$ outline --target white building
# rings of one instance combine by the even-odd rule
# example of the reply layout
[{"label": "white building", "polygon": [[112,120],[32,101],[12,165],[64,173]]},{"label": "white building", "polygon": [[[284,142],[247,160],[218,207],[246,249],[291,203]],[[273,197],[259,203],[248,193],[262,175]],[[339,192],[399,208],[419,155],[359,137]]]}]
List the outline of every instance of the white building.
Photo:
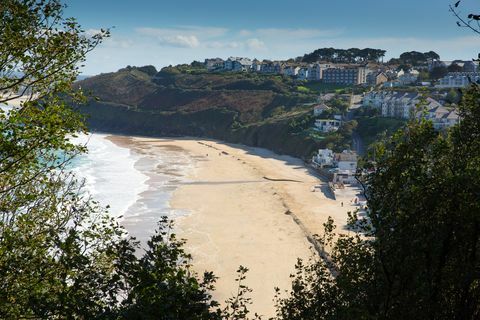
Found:
[{"label": "white building", "polygon": [[436,86],[436,87],[441,88],[458,88],[470,86],[471,82],[476,82],[480,80],[480,73],[476,72],[451,72],[453,73],[448,73],[445,77],[441,78]]},{"label": "white building", "polygon": [[379,109],[383,117],[391,117],[408,119],[414,115],[415,110],[421,99],[421,96],[415,92],[405,92],[377,91],[366,94],[363,99],[362,105]]},{"label": "white building", "polygon": [[298,72],[297,78],[300,80],[308,80],[308,76],[309,72],[308,73],[308,68],[301,68]]},{"label": "white building", "polygon": [[451,127],[459,123],[460,118],[456,110],[447,108],[441,105],[433,105],[427,109],[426,113],[425,118],[431,120],[435,129],[438,130],[443,130],[447,128]]},{"label": "white building", "polygon": [[252,62],[252,64],[251,68],[253,72],[259,72],[261,71],[262,63],[262,62],[256,59],[255,58]]},{"label": "white building", "polygon": [[237,57],[229,57],[224,63],[224,69],[230,71],[249,71],[251,68],[253,63],[251,59],[247,58]]},{"label": "white building", "polygon": [[315,125],[316,129],[324,133],[334,132],[338,130],[340,127],[342,123],[342,121],[335,119],[318,119],[315,121]]},{"label": "white building", "polygon": [[283,74],[287,76],[293,77],[297,76],[300,69],[300,67],[296,66],[288,66],[283,70]]},{"label": "white building", "polygon": [[334,177],[333,182],[349,183],[352,184],[357,182],[355,176],[357,168],[358,162],[358,158],[357,154],[353,151],[348,150],[344,150],[342,153],[338,153],[334,154],[333,165],[337,168],[335,174],[334,172]]},{"label": "white building", "polygon": [[326,166],[331,166],[333,165],[334,155],[332,150],[328,149],[319,149],[317,154],[312,158],[312,163],[317,166],[321,168],[325,167]]},{"label": "white building", "polygon": [[400,70],[397,75],[398,79],[397,79],[400,84],[400,85],[405,86],[413,84],[417,82],[419,76],[419,72],[416,70],[412,70],[408,72],[403,71],[405,70]]},{"label": "white building", "polygon": [[357,164],[358,158],[357,154],[353,151],[347,150],[345,150],[341,153],[336,153],[334,156],[334,165],[340,170],[345,170],[349,171],[356,172],[357,168]]}]

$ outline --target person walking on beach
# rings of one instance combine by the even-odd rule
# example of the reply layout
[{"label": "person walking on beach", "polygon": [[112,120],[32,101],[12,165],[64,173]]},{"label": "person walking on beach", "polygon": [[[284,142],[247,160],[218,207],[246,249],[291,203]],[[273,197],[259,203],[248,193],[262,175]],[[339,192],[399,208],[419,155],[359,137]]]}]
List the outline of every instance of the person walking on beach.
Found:
[{"label": "person walking on beach", "polygon": [[341,203],[341,207],[343,207],[343,200]]}]

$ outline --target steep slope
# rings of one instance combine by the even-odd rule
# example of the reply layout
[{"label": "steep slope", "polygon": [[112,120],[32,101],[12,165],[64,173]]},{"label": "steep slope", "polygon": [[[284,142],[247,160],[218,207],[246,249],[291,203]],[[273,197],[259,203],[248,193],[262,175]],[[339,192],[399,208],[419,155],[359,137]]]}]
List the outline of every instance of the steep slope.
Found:
[{"label": "steep slope", "polygon": [[166,68],[153,76],[150,68],[142,68],[128,67],[113,73],[103,74],[78,82],[78,85],[99,99],[92,99],[80,109],[88,115],[88,122],[91,129],[115,133],[160,136],[185,135],[207,137],[268,148],[281,153],[302,156],[308,155],[319,145],[309,138],[291,134],[290,124],[293,119],[304,116],[311,111],[301,105],[312,100],[316,97],[296,92],[294,83],[289,79],[276,76],[262,76],[238,73],[224,74],[207,73],[200,70],[188,71],[176,68]]}]

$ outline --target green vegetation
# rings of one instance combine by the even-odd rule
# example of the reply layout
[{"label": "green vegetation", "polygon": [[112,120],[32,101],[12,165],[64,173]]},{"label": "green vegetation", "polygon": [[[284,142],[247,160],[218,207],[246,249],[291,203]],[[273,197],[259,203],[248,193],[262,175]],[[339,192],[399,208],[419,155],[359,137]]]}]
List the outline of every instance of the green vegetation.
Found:
[{"label": "green vegetation", "polygon": [[[236,314],[244,314],[245,298],[235,296],[225,310],[220,310],[211,298],[215,277],[207,271],[201,279],[192,271],[189,263],[190,257],[183,251],[183,241],[177,240],[171,231],[171,225],[165,220],[161,221],[157,232],[150,240],[146,252],[138,257],[139,245],[134,239],[127,238],[125,232],[107,212],[85,194],[81,184],[66,168],[71,159],[86,149],[71,142],[71,137],[85,131],[82,116],[73,110],[68,103],[85,101],[82,92],[73,90],[72,83],[78,74],[77,66],[85,57],[109,32],[104,32],[87,39],[75,19],[67,19],[62,16],[63,5],[58,1],[5,0],[0,7],[0,71],[0,91],[10,90],[11,96],[0,96],[0,102],[7,103],[16,97],[15,92],[25,93],[32,89],[38,96],[9,111],[0,112],[0,266],[0,318],[6,319],[236,319]],[[246,269],[241,269],[239,276],[244,276]]]},{"label": "green vegetation", "polygon": [[355,48],[345,49],[326,48],[322,48],[314,51],[312,53],[306,54],[301,59],[302,62],[310,63],[319,61],[341,63],[349,63],[372,62],[377,62],[384,56],[386,52],[385,50],[368,48],[362,49]]},{"label": "green vegetation", "polygon": [[336,92],[343,89],[347,88],[349,86],[338,84],[333,84],[323,83],[319,81],[308,81],[303,84],[303,86],[316,93],[317,94],[333,92]]},{"label": "green vegetation", "polygon": [[358,122],[358,133],[367,147],[374,143],[380,139],[390,136],[400,128],[404,126],[406,122],[405,120],[393,118],[389,118],[378,116],[362,116],[355,118]]},{"label": "green vegetation", "polygon": [[[9,102],[19,93],[35,92],[38,96],[9,111],[0,113],[0,319],[249,319],[249,288],[243,285],[248,268],[238,267],[237,292],[222,310],[212,296],[215,280],[213,273],[207,272],[201,277],[193,272],[190,263],[191,257],[183,250],[184,242],[172,234],[172,224],[163,218],[142,255],[137,241],[126,237],[125,232],[107,212],[85,194],[81,184],[65,169],[70,160],[86,148],[72,143],[71,137],[85,131],[82,117],[69,104],[85,102],[85,96],[71,85],[78,75],[77,65],[109,32],[104,32],[87,39],[75,20],[63,18],[62,5],[59,1],[4,0],[0,9],[0,92],[11,92],[1,97],[0,102]],[[447,132],[435,132],[431,122],[413,120],[404,128],[375,146],[376,167],[370,167],[374,172],[360,179],[365,184],[369,209],[349,214],[349,234],[336,235],[334,221],[330,219],[325,224],[325,232],[317,238],[319,244],[331,249],[329,256],[314,257],[308,263],[298,259],[290,290],[283,297],[279,288],[275,297],[278,320],[349,319],[475,319],[480,318],[480,131],[480,87],[473,85],[463,95],[459,105],[462,122]],[[276,143],[304,149],[295,136],[285,139],[287,129],[300,130],[312,121],[312,116],[300,108],[282,109],[272,102],[275,115],[258,126],[254,121],[238,128],[238,133],[258,144],[270,134],[281,138]],[[174,113],[169,120],[206,123],[203,118],[222,117],[216,125],[239,118],[231,108],[218,108],[182,114]],[[147,82],[152,95],[159,89],[152,83],[141,80],[154,70],[148,67],[142,71],[136,68],[105,76],[140,87]],[[140,111],[136,108],[122,108],[111,105],[128,115],[129,121],[146,123],[145,113],[156,123],[165,113]],[[376,117],[366,117],[357,123],[373,136],[379,127],[392,128],[398,125]],[[323,140],[351,135],[357,122],[347,122],[338,132]],[[138,108],[148,106],[142,99],[135,97]]]},{"label": "green vegetation", "polygon": [[325,225],[325,233],[318,238],[321,244],[332,248],[330,257],[306,262],[299,260],[289,297],[277,300],[277,318],[285,320],[344,319],[478,319],[480,315],[480,277],[478,273],[480,266],[480,205],[477,192],[480,187],[480,141],[477,137],[480,133],[480,90],[472,87],[459,106],[463,121],[447,134],[436,132],[429,121],[413,122],[376,147],[376,171],[365,178],[369,210],[365,213],[351,213],[348,226],[355,235],[335,234],[334,220],[329,220]]},{"label": "green vegetation", "polygon": [[401,54],[399,58],[394,58],[389,61],[389,64],[397,64],[406,66],[410,66],[403,68],[408,69],[412,66],[424,65],[431,59],[435,60],[439,60],[440,56],[436,53],[432,51],[427,52],[423,53],[415,51],[411,51],[409,52],[405,52]]}]

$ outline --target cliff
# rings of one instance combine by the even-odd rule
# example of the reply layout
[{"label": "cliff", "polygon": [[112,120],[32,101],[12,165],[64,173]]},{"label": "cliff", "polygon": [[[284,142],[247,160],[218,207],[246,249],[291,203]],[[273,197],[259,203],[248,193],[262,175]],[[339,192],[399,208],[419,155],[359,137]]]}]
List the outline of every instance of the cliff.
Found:
[{"label": "cliff", "polygon": [[192,136],[219,139],[224,141],[271,149],[278,153],[302,157],[308,156],[321,145],[307,136],[299,135],[292,131],[292,123],[310,116],[311,109],[302,105],[311,101],[316,97],[296,91],[296,87],[292,80],[276,76],[266,76],[237,73],[223,74],[207,73],[202,70],[188,70],[176,68],[165,68],[154,75],[151,68],[141,68],[129,67],[113,73],[103,74],[78,82],[77,85],[94,96],[86,105],[79,107],[87,116],[89,127],[93,130],[120,134],[154,136]]}]

